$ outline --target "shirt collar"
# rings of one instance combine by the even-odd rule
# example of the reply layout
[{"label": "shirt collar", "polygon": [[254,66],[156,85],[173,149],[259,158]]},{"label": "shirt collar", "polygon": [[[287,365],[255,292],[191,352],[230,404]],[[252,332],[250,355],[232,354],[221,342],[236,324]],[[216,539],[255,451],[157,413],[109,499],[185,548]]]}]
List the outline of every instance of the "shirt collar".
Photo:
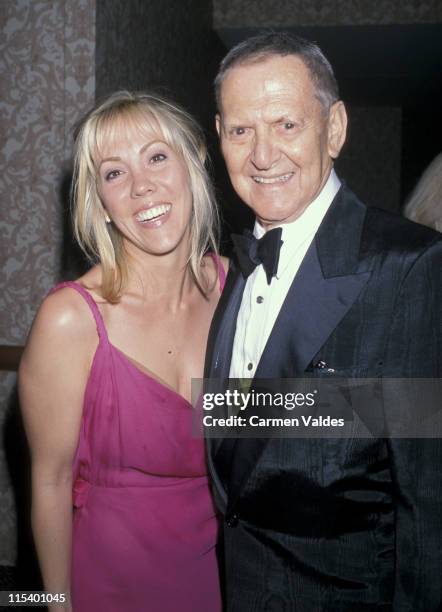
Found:
[{"label": "shirt collar", "polygon": [[[297,219],[289,223],[281,224],[277,227],[282,227],[282,234],[281,238],[283,242],[281,249],[277,278],[281,275],[290,261],[294,253],[305,241],[313,238],[334,198],[340,187],[341,183],[333,168],[323,188],[316,198],[311,202]],[[256,220],[253,233],[257,239],[261,238],[265,234],[265,230]]]}]

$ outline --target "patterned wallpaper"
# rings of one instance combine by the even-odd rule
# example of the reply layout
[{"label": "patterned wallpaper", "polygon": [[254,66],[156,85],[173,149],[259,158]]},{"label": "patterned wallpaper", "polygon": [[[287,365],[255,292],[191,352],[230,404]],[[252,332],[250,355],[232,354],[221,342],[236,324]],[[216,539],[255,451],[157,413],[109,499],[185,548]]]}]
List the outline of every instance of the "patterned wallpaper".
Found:
[{"label": "patterned wallpaper", "polygon": [[[66,203],[62,199],[62,186],[69,169],[73,125],[94,100],[95,88],[95,0],[2,0],[0,19],[0,68],[3,97],[0,103],[0,127],[3,145],[0,154],[0,191],[1,195],[0,224],[1,271],[0,282],[0,344],[23,344],[33,317],[42,298],[58,278]],[[14,564],[15,554],[13,496],[7,474],[4,453],[0,444],[0,564]],[[0,426],[5,421],[12,391],[15,384],[15,375],[0,373]]]},{"label": "patterned wallpaper", "polygon": [[235,27],[276,27],[334,25],[391,24],[426,23],[437,23],[442,21],[442,2],[438,0],[405,0],[401,1],[391,0],[330,0],[326,2],[322,0],[214,0],[214,28]]}]

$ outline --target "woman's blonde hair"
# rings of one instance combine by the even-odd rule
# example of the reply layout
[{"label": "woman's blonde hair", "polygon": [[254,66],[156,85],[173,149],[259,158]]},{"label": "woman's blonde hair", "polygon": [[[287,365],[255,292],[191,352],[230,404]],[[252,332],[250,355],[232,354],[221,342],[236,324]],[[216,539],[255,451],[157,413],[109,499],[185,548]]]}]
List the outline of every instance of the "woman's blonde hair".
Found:
[{"label": "woman's blonde hair", "polygon": [[442,232],[442,153],[439,153],[426,169],[415,187],[404,208],[404,216],[413,221]]},{"label": "woman's blonde hair", "polygon": [[188,264],[196,282],[204,294],[208,291],[207,280],[201,273],[202,259],[207,249],[217,253],[219,219],[213,189],[206,167],[207,151],[202,131],[194,119],[178,105],[156,94],[150,93],[121,91],[113,94],[87,114],[76,129],[74,172],[72,195],[74,234],[79,244],[91,261],[102,263],[102,293],[104,298],[113,304],[119,300],[127,277],[127,263],[121,234],[112,223],[106,223],[106,214],[98,192],[98,164],[103,146],[121,133],[121,129],[142,131],[144,127],[157,130],[167,144],[183,159],[188,171],[193,202],[190,223],[190,243]]}]

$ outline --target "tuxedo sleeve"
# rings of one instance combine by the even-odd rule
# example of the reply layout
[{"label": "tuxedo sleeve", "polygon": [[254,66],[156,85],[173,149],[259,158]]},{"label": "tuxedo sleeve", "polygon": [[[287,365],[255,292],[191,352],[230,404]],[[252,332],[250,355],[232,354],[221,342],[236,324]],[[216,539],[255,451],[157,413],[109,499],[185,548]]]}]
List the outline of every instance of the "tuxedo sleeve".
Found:
[{"label": "tuxedo sleeve", "polygon": [[[395,568],[394,612],[437,612],[442,610],[442,439],[438,437],[424,439],[415,437],[401,438],[392,435],[388,440],[396,498]],[[417,257],[405,274],[396,302],[387,344],[384,374],[396,378],[425,378],[427,382],[441,377],[442,342],[441,335],[442,297],[441,293],[442,241],[438,240]],[[400,418],[400,410],[423,410],[422,402],[415,397],[397,403],[393,411]]]}]

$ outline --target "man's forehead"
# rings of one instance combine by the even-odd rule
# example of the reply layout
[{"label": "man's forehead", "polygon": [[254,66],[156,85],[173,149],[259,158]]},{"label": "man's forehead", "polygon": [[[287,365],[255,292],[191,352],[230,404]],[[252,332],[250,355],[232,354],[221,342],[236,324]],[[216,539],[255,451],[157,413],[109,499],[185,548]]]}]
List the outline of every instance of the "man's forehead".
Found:
[{"label": "man's forehead", "polygon": [[297,55],[286,55],[273,54],[261,56],[257,58],[243,61],[230,67],[225,74],[221,84],[221,91],[228,81],[236,78],[241,79],[247,78],[248,75],[253,75],[254,78],[265,78],[272,75],[273,73],[281,71],[288,76],[294,77],[311,79],[310,71],[303,58]]},{"label": "man's forehead", "polygon": [[295,105],[289,100],[276,102],[271,102],[255,107],[246,102],[242,105],[238,106],[227,106],[222,116],[223,122],[227,125],[237,125],[243,123],[253,122],[256,120],[271,124],[303,118],[308,114],[308,105]]},{"label": "man's forehead", "polygon": [[251,64],[242,64],[229,70],[222,85],[221,96],[223,118],[227,120],[238,118],[252,114],[267,115],[269,121],[276,121],[280,118],[297,113],[305,114],[315,98],[313,85],[309,73],[302,60],[294,56],[272,56]]},{"label": "man's forehead", "polygon": [[252,82],[256,89],[272,89],[276,81],[285,81],[287,88],[301,82],[307,85],[313,86],[310,71],[304,62],[300,57],[293,55],[282,56],[280,55],[272,55],[264,57],[258,61],[248,62],[244,62],[233,66],[227,70],[221,84],[221,94],[223,95],[233,89],[240,88],[246,82]]}]

